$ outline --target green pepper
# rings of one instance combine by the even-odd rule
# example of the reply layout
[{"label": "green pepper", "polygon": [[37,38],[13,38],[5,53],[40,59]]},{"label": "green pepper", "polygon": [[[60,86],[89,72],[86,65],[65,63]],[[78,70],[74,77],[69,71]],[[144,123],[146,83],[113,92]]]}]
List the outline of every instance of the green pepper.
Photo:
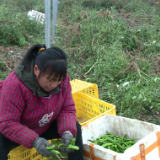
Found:
[{"label": "green pepper", "polygon": [[61,142],[58,146],[58,148],[64,146],[63,142],[62,144]]},{"label": "green pepper", "polygon": [[65,144],[61,143],[58,145],[58,149],[60,147],[65,148],[74,149],[75,150],[79,150],[79,147],[77,146],[72,145],[75,143],[76,139],[77,138],[72,138],[72,139],[67,147],[66,148]]},{"label": "green pepper", "polygon": [[75,143],[76,139],[77,138],[72,138],[72,140],[70,142],[71,146],[72,145]]},{"label": "green pepper", "polygon": [[60,154],[60,152],[56,150],[49,150],[52,152],[58,155]]},{"label": "green pepper", "polygon": [[69,146],[67,148],[75,150],[79,150],[79,148],[80,147],[69,144]]},{"label": "green pepper", "polygon": [[49,147],[45,147],[49,150],[51,150],[55,148],[56,146],[57,145],[53,145]]},{"label": "green pepper", "polygon": [[112,150],[117,152],[122,153],[128,148],[132,146],[134,143],[135,145],[134,139],[127,139],[125,134],[123,137],[122,137],[115,135],[112,134],[108,132],[107,133],[105,136],[102,136],[93,141],[90,140],[91,142],[101,146]]},{"label": "green pepper", "polygon": [[108,146],[110,146],[114,144],[112,143],[106,143],[101,146],[105,148]]}]

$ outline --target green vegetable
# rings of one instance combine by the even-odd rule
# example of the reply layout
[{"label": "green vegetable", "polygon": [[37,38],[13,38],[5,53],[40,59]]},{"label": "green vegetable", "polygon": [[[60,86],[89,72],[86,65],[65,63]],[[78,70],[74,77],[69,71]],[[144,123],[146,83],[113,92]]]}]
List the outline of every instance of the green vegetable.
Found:
[{"label": "green vegetable", "polygon": [[106,143],[101,146],[105,148],[106,148],[106,147],[114,144],[111,143]]},{"label": "green vegetable", "polygon": [[77,138],[72,138],[72,139],[69,144],[70,145],[66,147],[66,145],[65,147],[63,143],[60,143],[58,146],[59,149],[59,147],[72,149],[75,150],[79,150],[79,147],[77,146],[72,145],[75,143],[76,139]]},{"label": "green vegetable", "polygon": [[55,150],[49,150],[52,152],[58,155],[61,154],[59,151]]},{"label": "green vegetable", "polygon": [[[69,146],[66,147],[66,145],[65,147],[63,143],[59,143],[58,145],[53,145],[49,147],[46,147],[46,149],[47,149],[54,153],[58,156],[59,154],[61,157],[61,153],[57,150],[55,149],[58,149],[60,147],[67,148],[75,150],[79,150],[79,147],[77,146],[72,145],[74,144],[76,140],[74,137],[70,142]],[[45,157],[43,157],[43,160],[45,160]]]},{"label": "green vegetable", "polygon": [[128,148],[135,144],[135,143],[134,139],[127,139],[125,134],[123,137],[112,134],[108,132],[107,133],[107,134],[98,138],[97,139],[92,141],[93,140],[88,140],[91,142],[95,144],[99,145],[103,147],[114,151],[120,153],[122,153]]},{"label": "green vegetable", "polygon": [[69,144],[69,146],[67,148],[75,150],[79,150],[79,148],[80,147]]},{"label": "green vegetable", "polygon": [[63,142],[62,144],[61,142],[58,146],[58,148],[64,146]]},{"label": "green vegetable", "polygon": [[76,139],[77,138],[72,138],[72,140],[70,142],[71,146],[72,145],[75,143]]},{"label": "green vegetable", "polygon": [[47,147],[45,148],[58,155],[61,153],[59,151],[54,148],[57,148],[56,145],[51,145],[53,146]]},{"label": "green vegetable", "polygon": [[56,146],[57,145],[53,145],[49,147],[45,147],[49,150],[51,150],[55,148]]}]

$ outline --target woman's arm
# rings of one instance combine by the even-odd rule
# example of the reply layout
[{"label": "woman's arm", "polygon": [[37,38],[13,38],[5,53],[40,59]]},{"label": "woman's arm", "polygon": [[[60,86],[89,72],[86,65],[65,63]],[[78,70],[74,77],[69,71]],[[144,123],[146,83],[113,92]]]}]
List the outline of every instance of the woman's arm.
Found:
[{"label": "woman's arm", "polygon": [[16,77],[15,79],[10,80],[8,79],[4,81],[2,86],[0,89],[0,132],[9,139],[17,143],[22,145],[27,148],[32,148],[33,141],[38,135],[37,133],[25,126],[20,123],[21,116],[25,106],[25,103],[23,89],[19,84],[17,81]]},{"label": "woman's arm", "polygon": [[65,82],[64,80],[64,84],[66,89],[65,88],[64,99],[63,106],[57,118],[58,127],[58,131],[61,136],[65,131],[72,131],[70,132],[74,135],[76,135],[77,131],[76,124],[76,113],[75,104],[72,97],[71,89],[70,80],[69,76],[67,76]]}]

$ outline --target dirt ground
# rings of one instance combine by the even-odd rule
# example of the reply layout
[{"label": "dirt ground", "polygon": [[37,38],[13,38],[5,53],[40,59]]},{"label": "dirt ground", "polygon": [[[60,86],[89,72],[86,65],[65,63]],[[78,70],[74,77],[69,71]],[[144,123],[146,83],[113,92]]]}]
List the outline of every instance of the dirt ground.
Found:
[{"label": "dirt ground", "polygon": [[22,47],[24,48],[20,47],[10,48],[6,48],[2,46],[0,46],[0,63],[1,61],[3,65],[0,65],[0,69],[2,72],[3,73],[6,75],[8,75],[14,68],[19,62],[22,58],[23,56],[27,51],[28,47]]}]

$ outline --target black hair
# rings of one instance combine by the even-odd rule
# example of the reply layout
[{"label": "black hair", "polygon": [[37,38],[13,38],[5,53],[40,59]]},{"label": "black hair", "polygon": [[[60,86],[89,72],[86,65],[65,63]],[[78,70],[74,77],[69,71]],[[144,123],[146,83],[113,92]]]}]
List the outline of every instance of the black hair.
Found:
[{"label": "black hair", "polygon": [[[51,78],[51,76],[54,81],[54,78],[56,81],[58,77],[59,82],[60,81],[64,79],[67,73],[67,56],[65,52],[61,49],[57,47],[53,47],[46,49],[46,46],[43,44],[35,44],[37,45],[33,45],[28,51],[24,57],[22,61],[22,65],[23,64],[26,71],[30,72],[31,70],[31,63],[34,58],[34,65],[37,65],[40,70],[40,76],[44,74],[48,75],[48,78]],[[41,48],[44,48],[44,50],[40,51]],[[54,77],[52,77],[53,76],[54,74]]]}]

